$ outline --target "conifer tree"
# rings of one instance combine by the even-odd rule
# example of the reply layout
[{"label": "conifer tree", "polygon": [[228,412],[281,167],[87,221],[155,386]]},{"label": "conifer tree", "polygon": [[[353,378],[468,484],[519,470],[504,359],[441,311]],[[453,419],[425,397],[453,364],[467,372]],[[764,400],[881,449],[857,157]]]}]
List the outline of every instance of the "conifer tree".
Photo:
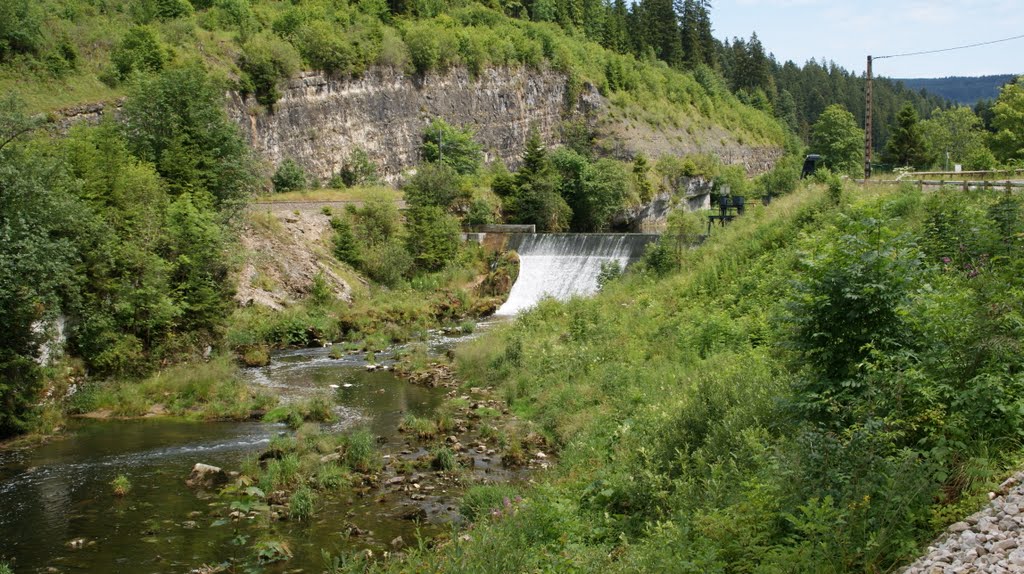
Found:
[{"label": "conifer tree", "polygon": [[928,163],[927,153],[917,112],[911,103],[906,103],[900,110],[896,118],[896,123],[891,128],[891,135],[885,147],[882,157],[883,161],[897,167],[909,166],[914,167],[922,167]]}]

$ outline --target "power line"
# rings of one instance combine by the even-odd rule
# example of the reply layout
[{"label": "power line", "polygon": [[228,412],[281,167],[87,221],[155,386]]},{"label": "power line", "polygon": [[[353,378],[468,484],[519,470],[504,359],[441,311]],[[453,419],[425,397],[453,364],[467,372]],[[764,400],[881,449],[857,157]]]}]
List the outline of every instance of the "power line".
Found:
[{"label": "power line", "polygon": [[961,46],[932,50],[881,56],[874,56],[873,59],[893,58],[946,52],[971,48],[983,46],[1005,42],[1024,38],[1024,35],[1017,36],[984,42]]}]

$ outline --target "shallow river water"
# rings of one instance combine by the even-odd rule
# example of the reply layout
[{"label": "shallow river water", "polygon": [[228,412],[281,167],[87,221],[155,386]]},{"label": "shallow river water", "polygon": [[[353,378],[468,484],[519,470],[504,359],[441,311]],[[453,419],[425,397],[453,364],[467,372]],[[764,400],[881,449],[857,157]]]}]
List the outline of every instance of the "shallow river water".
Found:
[{"label": "shallow river water", "polygon": [[[295,559],[263,568],[263,572],[322,571],[320,548],[336,553],[364,547],[382,548],[397,535],[413,543],[418,525],[399,518],[371,497],[331,498],[310,523],[276,522],[267,529],[241,523],[214,524],[224,513],[225,500],[192,491],[184,484],[191,468],[197,461],[236,471],[245,458],[265,447],[272,437],[287,430],[283,426],[256,422],[234,423],[194,423],[169,420],[151,419],[124,421],[74,420],[65,437],[40,446],[0,453],[0,558],[10,561],[16,572],[186,572],[205,564],[217,564],[233,557],[249,559],[253,542],[265,537],[288,542]],[[334,429],[363,425],[379,436],[385,450],[398,450],[406,439],[396,431],[403,414],[430,415],[443,400],[444,390],[414,386],[385,371],[367,372],[361,356],[330,360],[325,349],[289,351],[276,356],[270,366],[246,371],[253,384],[273,388],[287,400],[318,394],[333,397],[340,418]],[[438,500],[420,530],[430,534],[452,517],[452,501]],[[127,474],[133,486],[128,497],[114,498],[110,483],[117,474]],[[350,540],[344,532],[349,521],[373,535]]]}]

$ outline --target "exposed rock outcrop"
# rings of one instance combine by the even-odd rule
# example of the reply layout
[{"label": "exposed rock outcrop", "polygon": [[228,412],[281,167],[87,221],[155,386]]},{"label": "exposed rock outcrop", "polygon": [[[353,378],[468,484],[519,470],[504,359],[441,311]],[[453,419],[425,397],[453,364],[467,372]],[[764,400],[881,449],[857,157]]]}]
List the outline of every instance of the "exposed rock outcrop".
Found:
[{"label": "exposed rock outcrop", "polygon": [[604,144],[605,153],[628,160],[639,152],[651,157],[711,152],[728,164],[741,163],[751,174],[769,170],[782,153],[781,148],[743,145],[735,136],[722,128],[707,128],[690,133],[686,125],[654,127],[639,121],[616,118],[609,114],[610,104],[593,86],[585,85],[577,96],[568,90],[567,76],[557,71],[526,68],[490,68],[473,77],[464,67],[414,77],[388,68],[374,68],[357,78],[335,78],[316,73],[305,73],[289,82],[271,113],[250,99],[229,93],[228,113],[238,123],[251,145],[275,166],[288,157],[298,162],[311,174],[325,181],[338,171],[354,148],[362,148],[377,165],[383,178],[393,182],[418,162],[422,131],[433,118],[440,117],[453,124],[473,128],[490,161],[497,158],[516,168],[530,127],[535,125],[547,144],[557,143],[561,122],[570,117],[586,117]]},{"label": "exposed rock outcrop", "polygon": [[560,73],[528,69],[490,68],[472,78],[465,68],[415,77],[389,68],[374,68],[357,78],[333,78],[317,73],[305,73],[289,82],[271,114],[248,99],[229,93],[229,113],[239,124],[252,146],[275,165],[289,157],[297,161],[310,173],[325,180],[338,171],[352,150],[361,147],[378,166],[382,176],[391,181],[418,162],[423,128],[437,116],[459,126],[473,127],[490,160],[499,157],[514,166],[532,125],[548,143],[554,140],[566,109],[586,111],[599,106],[601,99],[594,89],[586,90],[567,107],[566,77]]},{"label": "exposed rock outcrop", "polygon": [[[680,122],[656,126],[612,112],[612,105],[592,86],[585,84],[578,94],[569,90],[566,75],[550,69],[497,67],[486,69],[474,77],[464,68],[413,76],[390,68],[372,68],[359,77],[332,77],[310,71],[288,81],[272,112],[234,91],[226,94],[226,109],[255,150],[274,167],[288,157],[300,163],[310,174],[324,181],[337,172],[354,149],[361,147],[378,166],[383,179],[393,182],[418,162],[422,129],[436,116],[454,124],[475,129],[488,161],[499,158],[516,168],[530,127],[535,125],[546,143],[557,143],[560,124],[569,117],[587,117],[605,154],[627,160],[641,153],[651,158],[696,153],[712,153],[728,164],[743,164],[751,175],[768,170],[783,153],[780,147],[750,145],[723,128],[699,124],[682,116]],[[106,111],[118,115],[123,101],[87,104],[55,111],[53,119],[58,131],[65,132],[77,122],[98,123]]]},{"label": "exposed rock outcrop", "polygon": [[[343,270],[330,254],[332,231],[330,225],[330,216],[324,213],[324,207],[332,207],[321,203],[310,203],[305,205],[264,203],[252,205],[247,214],[239,236],[244,258],[237,277],[236,301],[241,305],[257,304],[279,310],[309,295],[315,278],[319,275],[337,299],[351,300],[351,286],[343,274]],[[340,213],[344,205],[335,204],[333,208]]]}]

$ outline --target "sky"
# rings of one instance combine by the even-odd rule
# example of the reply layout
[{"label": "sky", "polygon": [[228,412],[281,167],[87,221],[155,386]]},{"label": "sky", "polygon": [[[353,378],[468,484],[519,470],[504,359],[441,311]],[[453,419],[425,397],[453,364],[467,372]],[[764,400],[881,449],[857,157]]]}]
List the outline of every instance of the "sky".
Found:
[{"label": "sky", "polygon": [[[765,49],[782,62],[789,60],[802,64],[811,58],[833,60],[842,67],[863,73],[867,54],[877,56],[946,48],[1000,39],[1024,34],[1024,0],[711,0],[714,35],[718,38],[749,37],[755,30]],[[998,44],[939,54],[875,60],[874,75],[898,78],[923,78],[1004,74],[1024,74],[1024,42],[1024,38]]]}]

